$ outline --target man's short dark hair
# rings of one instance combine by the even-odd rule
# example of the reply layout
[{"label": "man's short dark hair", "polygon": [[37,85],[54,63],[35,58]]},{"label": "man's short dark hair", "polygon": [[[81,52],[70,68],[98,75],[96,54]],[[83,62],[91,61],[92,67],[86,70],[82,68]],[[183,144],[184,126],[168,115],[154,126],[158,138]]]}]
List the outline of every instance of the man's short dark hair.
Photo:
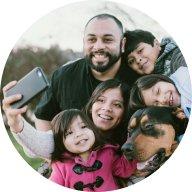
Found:
[{"label": "man's short dark hair", "polygon": [[136,49],[139,43],[146,43],[152,45],[150,46],[154,46],[154,40],[156,39],[154,35],[151,32],[142,30],[135,30],[131,31],[126,31],[124,34],[125,39],[126,37],[125,49],[124,56],[127,58],[130,53]]},{"label": "man's short dark hair", "polygon": [[122,33],[123,35],[123,26],[120,20],[115,17],[115,16],[109,14],[103,13],[105,14],[100,14],[93,17],[88,21],[85,27],[86,28],[89,23],[94,19],[99,19],[97,20],[102,19],[106,19],[111,18],[113,21],[114,19],[114,21],[117,25]]}]

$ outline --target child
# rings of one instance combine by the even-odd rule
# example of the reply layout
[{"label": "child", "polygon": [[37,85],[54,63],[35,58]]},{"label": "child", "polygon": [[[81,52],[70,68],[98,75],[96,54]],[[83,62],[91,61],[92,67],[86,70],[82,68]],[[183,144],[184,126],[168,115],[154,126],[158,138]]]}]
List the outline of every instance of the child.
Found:
[{"label": "child", "polygon": [[127,63],[130,68],[138,74],[141,75],[145,75],[153,73],[156,74],[160,74],[164,75],[169,76],[175,72],[180,66],[187,66],[183,56],[180,50],[174,41],[170,38],[166,38],[162,39],[161,45],[159,42],[154,36],[153,34],[147,31],[139,30],[135,30],[133,31],[126,31],[124,35],[124,36],[127,40],[125,46],[125,51],[122,58],[124,63]]},{"label": "child", "polygon": [[55,148],[52,154],[52,173],[50,179],[63,186],[72,188],[77,190],[96,191],[105,191],[118,189],[118,187],[114,180],[114,176],[117,176],[125,178],[129,177],[133,173],[136,168],[136,161],[128,162],[123,156],[119,156],[116,154],[117,146],[106,144],[105,146],[103,140],[97,129],[91,121],[80,111],[75,109],[71,109],[61,112],[55,116],[52,122],[54,136]]},{"label": "child", "polygon": [[190,114],[192,101],[192,88],[191,86],[189,73],[187,67],[180,67],[175,73],[170,76],[170,78],[162,75],[153,74],[144,76],[138,79],[133,86],[131,91],[129,104],[131,109],[135,110],[141,108],[148,106],[162,106],[181,107],[188,118]]}]

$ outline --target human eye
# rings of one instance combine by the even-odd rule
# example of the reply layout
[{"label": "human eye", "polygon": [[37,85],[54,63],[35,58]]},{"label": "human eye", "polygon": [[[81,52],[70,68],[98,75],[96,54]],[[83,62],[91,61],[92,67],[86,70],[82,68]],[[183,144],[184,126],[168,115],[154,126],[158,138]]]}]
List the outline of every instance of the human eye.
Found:
[{"label": "human eye", "polygon": [[113,39],[111,38],[105,38],[102,40],[106,43],[110,43],[113,42]]},{"label": "human eye", "polygon": [[83,129],[89,127],[85,124],[82,124],[81,127]]},{"label": "human eye", "polygon": [[117,103],[119,102],[115,103],[114,102],[114,106],[118,108],[123,108],[123,107],[122,103]]},{"label": "human eye", "polygon": [[133,65],[134,61],[134,60],[135,59],[131,58],[129,59],[128,60],[128,65]]},{"label": "human eye", "polygon": [[145,47],[141,46],[137,48],[137,53],[140,54],[143,52],[144,48]]},{"label": "human eye", "polygon": [[104,98],[100,97],[99,98],[98,97],[96,101],[102,103],[104,102]]},{"label": "human eye", "polygon": [[160,89],[158,87],[156,90],[156,95],[159,95],[160,93]]},{"label": "human eye", "polygon": [[140,55],[143,51],[143,47],[142,49],[139,49],[138,52]]},{"label": "human eye", "polygon": [[71,130],[67,130],[65,133],[65,137],[72,134],[73,132]]},{"label": "human eye", "polygon": [[94,43],[96,40],[96,38],[94,37],[88,37],[87,40],[89,43]]}]

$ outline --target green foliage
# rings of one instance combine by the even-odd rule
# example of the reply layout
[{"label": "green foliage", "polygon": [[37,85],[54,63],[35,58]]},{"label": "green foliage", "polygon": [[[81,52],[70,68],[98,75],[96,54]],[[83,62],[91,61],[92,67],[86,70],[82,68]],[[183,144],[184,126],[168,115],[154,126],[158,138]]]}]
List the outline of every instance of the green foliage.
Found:
[{"label": "green foliage", "polygon": [[[36,47],[31,47],[31,46],[23,48],[13,49],[10,54],[7,60],[3,73],[1,82],[0,101],[3,99],[2,89],[5,85],[11,81],[20,79],[24,76],[34,68],[37,67],[41,67],[44,71],[49,79],[54,70],[60,66],[71,60],[78,59],[76,58],[82,57],[82,54],[73,52],[73,50],[69,49],[63,51],[56,45],[47,49]],[[13,137],[7,125],[6,118],[4,118],[4,122],[9,135],[14,145],[20,154],[27,162],[30,165],[35,169],[37,169],[40,165],[42,161],[41,159],[33,159],[26,156],[22,148],[16,141]],[[28,110],[33,111],[36,105],[40,98],[40,96],[37,97],[33,99],[33,100],[28,107]],[[25,116],[30,123],[31,123],[30,118]],[[3,113],[3,110],[2,113],[3,117],[5,117]]]},{"label": "green foliage", "polygon": [[[48,49],[38,47],[34,47],[30,46],[23,48],[13,49],[10,54],[7,60],[3,73],[1,83],[1,88],[5,86],[8,82],[15,80],[19,80],[34,68],[37,67],[41,67],[44,71],[50,80],[50,77],[54,70],[60,66],[71,60],[78,59],[76,58],[82,57],[82,53],[76,52],[70,49],[65,50],[61,50],[58,45],[54,45]],[[32,104],[30,104],[29,108],[34,108],[39,100],[39,96],[33,100]],[[2,94],[2,90],[0,94],[0,99],[4,98],[3,97]]]},{"label": "green foliage", "polygon": [[30,166],[36,170],[38,169],[40,165],[43,161],[42,159],[38,158],[31,158],[26,155],[23,150],[23,149],[17,142],[12,135],[9,129],[7,129],[8,134],[13,144],[19,153],[23,158]]}]

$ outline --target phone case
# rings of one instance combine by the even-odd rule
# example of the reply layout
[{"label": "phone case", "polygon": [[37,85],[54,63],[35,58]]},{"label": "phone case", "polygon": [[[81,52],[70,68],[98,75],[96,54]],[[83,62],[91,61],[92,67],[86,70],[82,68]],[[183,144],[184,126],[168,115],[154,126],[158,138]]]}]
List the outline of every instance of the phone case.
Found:
[{"label": "phone case", "polygon": [[37,67],[30,72],[20,80],[17,83],[17,84],[6,92],[5,96],[9,96],[17,94],[21,94],[22,95],[22,99],[18,101],[13,103],[11,106],[13,108],[20,108],[27,104],[28,103],[37,95],[46,89],[49,85],[49,83],[43,71],[40,67]]}]

